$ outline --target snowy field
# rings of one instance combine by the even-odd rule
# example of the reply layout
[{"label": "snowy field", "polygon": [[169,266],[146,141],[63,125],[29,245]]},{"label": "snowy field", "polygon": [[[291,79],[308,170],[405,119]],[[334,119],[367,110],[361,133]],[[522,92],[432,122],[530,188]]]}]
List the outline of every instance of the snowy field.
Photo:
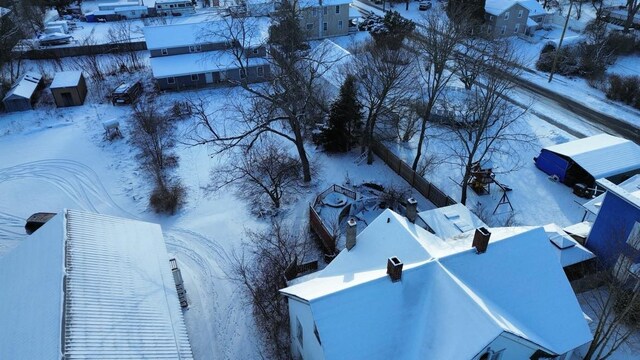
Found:
[{"label": "snowy field", "polygon": [[[15,248],[24,237],[24,220],[33,213],[43,211],[58,212],[63,208],[79,209],[161,223],[169,252],[179,261],[190,302],[185,317],[194,354],[199,359],[247,359],[260,359],[261,350],[249,307],[245,305],[237,285],[225,279],[228,255],[241,244],[245,229],[260,230],[269,224],[266,220],[256,218],[252,211],[253,205],[236,192],[228,189],[212,193],[206,189],[210,182],[210,171],[222,160],[205,146],[177,145],[180,164],[177,172],[188,189],[187,205],[177,214],[171,217],[156,215],[146,207],[151,184],[138,168],[134,150],[127,140],[131,106],[113,107],[106,99],[109,90],[130,79],[143,79],[147,90],[152,89],[150,69],[134,73],[111,76],[102,84],[89,83],[89,94],[83,106],[56,109],[46,91],[36,110],[22,113],[0,113],[0,221],[0,257]],[[532,113],[524,117],[519,125],[537,137],[535,143],[520,149],[513,157],[522,165],[514,172],[502,173],[499,160],[494,162],[498,180],[514,189],[509,195],[515,209],[515,221],[522,225],[541,225],[553,222],[563,226],[579,222],[584,214],[570,188],[551,181],[532,164],[541,147],[573,140],[575,136],[544,121]],[[285,214],[294,226],[304,227],[307,221],[307,208],[317,194],[333,184],[375,182],[386,186],[407,187],[409,186],[377,158],[373,165],[356,165],[357,153],[327,156],[309,144],[307,148],[319,171],[313,183],[285,207]],[[532,109],[557,118],[583,136],[597,134],[599,130],[570,118],[567,113],[519,93],[513,100],[533,105]],[[243,96],[237,89],[212,89],[158,95],[158,101],[167,104],[190,97],[207,96],[212,108],[224,104],[227,98]],[[455,199],[459,197],[460,168],[449,164],[441,164],[426,177]],[[471,209],[479,205],[492,212],[501,194],[494,186],[490,195],[478,196],[470,192],[468,203]],[[77,69],[72,59],[64,59],[61,64],[48,61],[26,63],[26,70],[46,71],[51,75],[54,69]],[[105,141],[101,121],[117,118],[123,127],[124,140]],[[432,153],[446,153],[445,136],[435,131],[427,149]],[[388,144],[399,155],[412,161],[415,144]],[[362,41],[367,35],[362,32],[334,40],[346,49],[355,41]],[[194,119],[178,121],[178,132],[185,140]],[[618,107],[600,99],[596,102],[607,111],[614,112]],[[415,191],[411,194],[418,197],[420,211],[431,207]],[[503,221],[508,215],[502,206],[494,222]],[[566,87],[576,93],[576,84],[567,83]],[[631,113],[630,118],[640,124],[639,116]],[[417,15],[417,2],[410,2]],[[632,358],[622,354],[617,360]],[[627,66],[633,67],[633,59]]]}]

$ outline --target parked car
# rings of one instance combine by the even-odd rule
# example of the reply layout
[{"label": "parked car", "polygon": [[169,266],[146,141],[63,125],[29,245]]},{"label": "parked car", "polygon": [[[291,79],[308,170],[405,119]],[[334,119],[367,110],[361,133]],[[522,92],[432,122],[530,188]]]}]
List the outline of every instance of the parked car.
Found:
[{"label": "parked car", "polygon": [[428,10],[432,8],[432,4],[433,3],[424,1],[419,3],[419,9],[420,11],[424,11]]},{"label": "parked car", "polygon": [[139,81],[134,83],[124,83],[118,86],[112,93],[111,98],[113,105],[120,104],[130,104],[134,102],[138,98],[142,92],[142,86]]}]

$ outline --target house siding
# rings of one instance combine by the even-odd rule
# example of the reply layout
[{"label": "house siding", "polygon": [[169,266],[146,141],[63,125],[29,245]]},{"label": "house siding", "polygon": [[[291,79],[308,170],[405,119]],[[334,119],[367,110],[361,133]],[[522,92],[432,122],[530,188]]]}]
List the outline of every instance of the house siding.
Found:
[{"label": "house siding", "polygon": [[[294,359],[315,360],[321,360],[325,358],[323,350],[314,333],[314,320],[310,305],[288,297],[290,323],[291,347],[292,356]],[[303,342],[301,345],[297,337],[297,320],[302,325],[303,337]],[[322,340],[321,333],[320,340]]]},{"label": "house siding", "polygon": [[[485,14],[485,18],[488,23],[484,26],[491,26],[491,32],[494,36],[501,37],[506,37],[518,34],[526,34],[527,25],[526,27],[529,11],[525,7],[519,4],[515,4],[498,16],[489,14]],[[523,15],[519,18],[517,13],[521,10],[523,11]],[[505,21],[505,15],[508,11],[510,17]],[[516,24],[519,24],[519,28],[517,32],[514,31]],[[505,29],[504,34],[500,33],[504,25]]]},{"label": "house siding", "polygon": [[607,266],[613,266],[622,252],[626,252],[629,255],[635,254],[634,262],[640,261],[640,254],[629,245],[625,243],[636,221],[640,221],[640,210],[615,194],[607,192],[587,240],[586,247],[590,250]]},{"label": "house siding", "polygon": [[[301,9],[300,13],[301,19],[300,21],[301,27],[306,33],[308,38],[313,39],[346,35],[349,33],[349,3],[337,5],[340,8],[339,13],[335,13],[336,5],[320,7],[309,7]],[[327,30],[324,30],[323,23],[327,23]],[[327,14],[324,14],[324,8],[327,8]],[[307,24],[311,24],[311,28],[307,29]],[[342,20],[342,28],[340,28],[340,23]]]},{"label": "house siding", "polygon": [[[221,81],[221,73],[225,73],[226,79],[233,81],[240,81],[240,72],[238,68],[212,72],[211,73],[212,82],[207,83],[206,78],[206,73],[198,73],[198,80],[192,81],[191,74],[182,76],[174,77],[176,83],[169,83],[167,78],[157,78],[156,80],[160,90],[179,90],[189,88],[217,87],[230,85],[229,81]],[[262,66],[264,72],[264,76],[258,76],[258,66],[255,66],[247,68],[247,82],[251,83],[264,82],[270,75],[270,69],[267,63]]]},{"label": "house siding", "polygon": [[[150,57],[173,56],[171,55],[190,54],[190,46],[182,46],[180,47],[166,48],[167,54],[163,55],[162,52],[163,49],[154,49],[150,50]],[[193,46],[201,45],[199,46],[201,47],[200,51],[195,52],[205,52],[210,51],[223,50],[228,48],[228,44],[224,43],[205,43],[203,44],[194,44]]]}]

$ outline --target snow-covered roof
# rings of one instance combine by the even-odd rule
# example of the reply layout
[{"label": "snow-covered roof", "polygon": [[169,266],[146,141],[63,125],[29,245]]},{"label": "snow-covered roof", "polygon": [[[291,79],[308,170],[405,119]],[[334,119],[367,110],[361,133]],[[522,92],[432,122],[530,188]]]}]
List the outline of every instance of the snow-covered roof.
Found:
[{"label": "snow-covered roof", "polygon": [[[591,341],[591,334],[578,303],[543,229],[536,228],[492,241],[486,253],[479,255],[470,246],[454,251],[444,251],[447,246],[433,235],[390,210],[386,210],[358,235],[356,246],[349,251],[344,250],[314,278],[280,290],[287,296],[310,304],[326,358],[417,358],[426,354],[435,359],[459,359],[472,358],[498,336],[506,332],[528,340],[547,350],[560,354]],[[387,258],[397,256],[403,264],[402,280],[394,283],[386,275]]]},{"label": "snow-covered roof", "polygon": [[[640,173],[626,180],[618,185],[619,189],[620,188],[630,195],[640,199]],[[603,193],[587,202],[582,206],[587,210],[593,214],[597,215],[604,200],[606,193]]]},{"label": "snow-covered roof", "polygon": [[40,74],[29,72],[23,75],[13,86],[7,93],[4,99],[6,99],[12,96],[16,96],[25,98],[29,100],[37,88],[42,78]]},{"label": "snow-covered roof", "polygon": [[480,227],[489,227],[465,206],[461,204],[455,204],[446,207],[434,209],[418,213],[418,216],[434,231],[435,235],[443,239],[451,238],[453,237]]},{"label": "snow-covered roof", "polygon": [[0,359],[32,358],[61,358],[63,342],[65,359],[118,357],[116,358],[191,359],[192,355],[160,226],[155,224],[72,210],[66,210],[49,221],[14,250],[0,260],[0,285],[3,295],[0,299],[0,316],[3,320],[0,330]]},{"label": "snow-covered roof", "polygon": [[[637,177],[640,177],[640,175],[636,175],[629,179],[626,186],[618,185],[615,184],[606,179],[598,179],[597,182],[598,185],[604,188],[609,192],[614,194],[619,198],[623,199],[637,208],[640,209],[640,189],[638,186],[638,181]],[[605,192],[605,199],[607,194]]]},{"label": "snow-covered roof", "polygon": [[[208,72],[214,72],[233,69],[240,69],[236,59],[231,53],[224,51],[212,51],[208,52],[184,54],[172,56],[167,56],[150,58],[150,62],[154,78],[161,78],[182,76],[194,74],[200,74]],[[243,60],[245,66],[256,66],[269,64],[267,60],[263,58],[251,58]]]},{"label": "snow-covered roof", "polygon": [[80,83],[80,79],[82,75],[82,71],[66,71],[62,72],[56,72],[54,78],[50,86],[51,89],[57,88],[74,87]]},{"label": "snow-covered roof", "polygon": [[528,17],[526,22],[526,26],[528,27],[532,27],[540,25],[536,22],[536,21],[529,17]]},{"label": "snow-covered roof", "polygon": [[597,135],[548,147],[545,150],[569,157],[584,169],[592,176],[597,179],[611,176],[638,169],[640,169],[640,146],[631,141],[606,134]]},{"label": "snow-covered roof", "polygon": [[211,43],[225,43],[233,38],[242,39],[244,47],[257,46],[266,43],[268,36],[268,30],[270,23],[270,18],[266,17],[254,17],[238,18],[228,17],[222,20],[202,22],[152,26],[147,26],[143,29],[148,50],[153,50],[206,44]]},{"label": "snow-covered roof", "polygon": [[[301,8],[327,6],[333,6],[345,4],[351,4],[353,0],[300,0],[298,1],[300,9]],[[319,5],[321,1],[322,5]]]},{"label": "snow-covered roof", "polygon": [[516,1],[529,10],[529,16],[536,16],[546,14],[546,12],[543,7],[538,1],[534,0],[518,0],[520,1]]},{"label": "snow-covered roof", "polygon": [[566,233],[578,236],[583,238],[587,238],[591,230],[593,223],[592,223],[588,221],[585,221],[564,227],[563,229]]},{"label": "snow-covered roof", "polygon": [[0,8],[0,17],[1,17],[11,12],[11,10],[7,8],[1,7]]},{"label": "snow-covered roof", "polygon": [[543,226],[550,242],[560,251],[555,251],[559,256],[561,264],[563,268],[589,260],[595,258],[594,254],[576,241],[560,227],[555,224],[550,224]]},{"label": "snow-covered roof", "polygon": [[511,7],[517,4],[519,2],[512,0],[486,0],[485,5],[485,11],[490,14],[497,16],[501,15],[505,11]]},{"label": "snow-covered roof", "polygon": [[314,46],[311,52],[311,56],[312,61],[317,61],[317,69],[321,77],[335,87],[339,89],[344,81],[347,73],[345,66],[351,61],[353,57],[351,53],[334,42],[328,39],[324,39]]}]

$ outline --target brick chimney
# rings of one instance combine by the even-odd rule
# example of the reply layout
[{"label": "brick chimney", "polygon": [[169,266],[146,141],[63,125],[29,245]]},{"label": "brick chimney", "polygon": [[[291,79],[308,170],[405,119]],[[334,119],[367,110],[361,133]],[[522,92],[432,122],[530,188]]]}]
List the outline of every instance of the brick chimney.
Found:
[{"label": "brick chimney", "polygon": [[399,259],[398,257],[394,256],[389,258],[388,257],[387,268],[387,273],[393,282],[396,282],[401,280],[403,264]]},{"label": "brick chimney", "polygon": [[351,250],[356,244],[357,224],[355,219],[354,218],[350,218],[347,223],[346,236],[346,246],[348,250]]},{"label": "brick chimney", "polygon": [[411,197],[407,199],[406,212],[406,216],[411,223],[415,223],[417,216],[417,201],[415,198]]},{"label": "brick chimney", "polygon": [[477,253],[480,254],[486,252],[491,234],[485,227],[480,227],[475,230],[472,246],[476,248]]}]

